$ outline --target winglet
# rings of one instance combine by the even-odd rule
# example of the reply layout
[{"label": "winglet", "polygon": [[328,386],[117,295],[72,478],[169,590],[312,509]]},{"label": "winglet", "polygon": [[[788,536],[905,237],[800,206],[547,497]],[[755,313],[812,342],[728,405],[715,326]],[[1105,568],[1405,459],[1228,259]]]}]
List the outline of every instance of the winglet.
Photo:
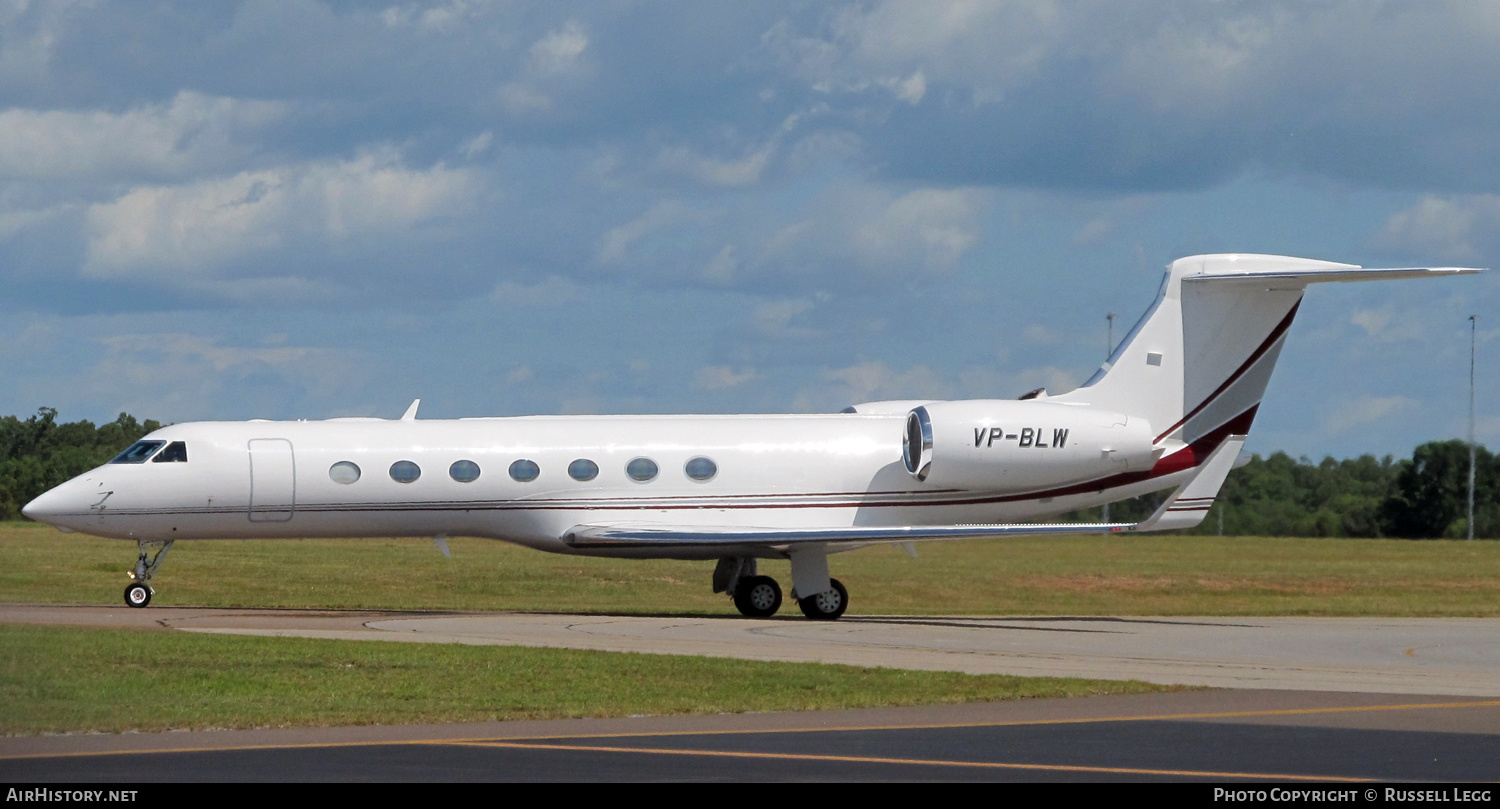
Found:
[{"label": "winglet", "polygon": [[1154,531],[1193,528],[1201,523],[1212,505],[1229,472],[1233,468],[1246,439],[1245,435],[1231,435],[1201,464],[1198,473],[1179,486],[1154,514],[1131,529],[1135,531]]},{"label": "winglet", "polygon": [[421,400],[417,397],[407,409],[401,418],[402,421],[415,421],[417,413]]}]

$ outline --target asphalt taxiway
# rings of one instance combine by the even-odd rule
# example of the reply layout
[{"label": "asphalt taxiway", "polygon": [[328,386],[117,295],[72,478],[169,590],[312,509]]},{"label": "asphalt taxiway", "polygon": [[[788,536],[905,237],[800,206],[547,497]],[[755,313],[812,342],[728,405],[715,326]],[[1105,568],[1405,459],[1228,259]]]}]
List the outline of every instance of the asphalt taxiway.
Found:
[{"label": "asphalt taxiway", "polygon": [[64,783],[378,781],[875,781],[1102,781],[1179,780],[1337,783],[1367,781],[1484,781],[1500,774],[1500,700],[1457,700],[1325,692],[1215,690],[1057,700],[820,712],[544,721],[443,725],[0,738],[0,780],[11,783]]}]

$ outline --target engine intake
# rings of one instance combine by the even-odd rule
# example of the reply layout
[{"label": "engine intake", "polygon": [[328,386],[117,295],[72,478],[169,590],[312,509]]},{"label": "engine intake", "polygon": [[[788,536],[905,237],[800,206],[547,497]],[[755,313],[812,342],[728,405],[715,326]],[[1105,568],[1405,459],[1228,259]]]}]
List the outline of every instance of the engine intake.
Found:
[{"label": "engine intake", "polygon": [[1149,470],[1163,450],[1154,446],[1154,433],[1146,419],[1080,406],[1054,404],[1039,400],[968,400],[930,403],[911,409],[905,423],[903,459],[906,470],[919,480],[946,487],[991,491],[1022,491],[1099,479],[1118,473]]}]

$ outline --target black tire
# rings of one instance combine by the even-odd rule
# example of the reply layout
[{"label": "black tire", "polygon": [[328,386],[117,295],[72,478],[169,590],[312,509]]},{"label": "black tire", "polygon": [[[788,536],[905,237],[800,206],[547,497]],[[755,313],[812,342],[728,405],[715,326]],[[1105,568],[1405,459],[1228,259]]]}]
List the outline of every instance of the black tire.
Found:
[{"label": "black tire", "polygon": [[737,586],[734,596],[734,602],[739,611],[746,617],[759,618],[768,618],[775,614],[782,604],[783,596],[780,586],[773,578],[766,576],[754,576],[741,579]]},{"label": "black tire", "polygon": [[841,617],[846,611],[849,599],[847,591],[843,584],[836,579],[830,579],[831,589],[827,592],[797,600],[799,607],[807,618],[815,620],[835,620]]},{"label": "black tire", "polygon": [[142,583],[133,583],[125,589],[124,594],[125,603],[129,606],[135,608],[144,608],[150,603],[151,597],[151,589]]}]

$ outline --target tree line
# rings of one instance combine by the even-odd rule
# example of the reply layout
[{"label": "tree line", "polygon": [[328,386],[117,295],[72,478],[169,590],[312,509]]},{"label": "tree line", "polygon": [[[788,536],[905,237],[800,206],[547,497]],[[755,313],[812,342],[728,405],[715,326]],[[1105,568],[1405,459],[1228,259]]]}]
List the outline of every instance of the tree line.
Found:
[{"label": "tree line", "polygon": [[[1460,439],[1419,444],[1409,459],[1368,455],[1338,461],[1329,456],[1316,464],[1278,452],[1266,457],[1255,454],[1247,464],[1231,472],[1204,523],[1187,533],[1206,535],[1395,538],[1466,538],[1469,445]],[[1475,538],[1500,538],[1500,456],[1476,446]],[[1147,518],[1171,492],[1164,491],[1110,505],[1111,522],[1132,522]],[[1077,512],[1080,519],[1099,519],[1098,508]]]},{"label": "tree line", "polygon": [[[1411,459],[1367,456],[1339,461],[1329,457],[1316,464],[1278,452],[1264,458],[1256,454],[1245,466],[1232,471],[1206,520],[1190,533],[1255,536],[1461,538],[1467,535],[1468,443],[1454,440],[1425,443],[1415,448]],[[89,421],[58,423],[56,409],[46,407],[24,420],[14,416],[0,417],[0,520],[21,519],[20,508],[47,489],[108,461],[125,447],[162,425],[121,413],[115,421],[97,426]],[[1500,455],[1477,447],[1475,510],[1475,537],[1500,538]],[[1128,522],[1146,518],[1169,493],[1160,492],[1110,505],[1110,520]],[[1098,520],[1098,508],[1072,514],[1071,519]]]},{"label": "tree line", "polygon": [[24,421],[15,416],[0,417],[0,520],[21,520],[20,509],[32,499],[48,489],[104,463],[144,435],[159,428],[160,424],[152,419],[140,424],[133,416],[123,413],[113,422],[97,426],[89,421],[58,423],[56,409],[44,407]]}]

